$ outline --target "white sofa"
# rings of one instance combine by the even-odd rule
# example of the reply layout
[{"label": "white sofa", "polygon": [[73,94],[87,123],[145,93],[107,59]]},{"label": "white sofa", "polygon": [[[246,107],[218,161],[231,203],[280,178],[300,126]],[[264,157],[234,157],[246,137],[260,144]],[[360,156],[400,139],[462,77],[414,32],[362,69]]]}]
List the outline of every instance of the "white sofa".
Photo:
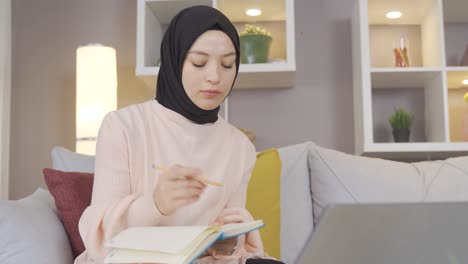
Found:
[{"label": "white sofa", "polygon": [[[429,201],[468,201],[468,157],[453,158],[441,161],[410,163],[395,162],[386,160],[360,157],[320,147],[311,142],[306,142],[301,144],[284,147],[278,149],[282,161],[281,184],[281,256],[285,263],[294,263],[305,242],[326,206],[335,203],[424,202]],[[65,231],[57,215],[52,197],[45,189],[38,189],[34,194],[16,201],[0,201],[0,264],[16,263],[56,264],[73,263],[72,254]],[[53,168],[57,170],[90,172],[94,171],[94,157],[80,155],[59,147],[52,150]]]}]

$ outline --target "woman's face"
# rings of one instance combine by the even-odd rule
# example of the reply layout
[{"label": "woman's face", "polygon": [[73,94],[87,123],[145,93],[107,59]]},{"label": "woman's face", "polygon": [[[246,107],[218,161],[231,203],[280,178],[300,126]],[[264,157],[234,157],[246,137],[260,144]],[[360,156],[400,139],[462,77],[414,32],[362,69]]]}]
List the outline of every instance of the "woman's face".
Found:
[{"label": "woman's face", "polygon": [[217,30],[208,30],[198,37],[193,44],[188,52],[183,65],[182,74],[182,83],[186,93],[193,103],[202,109],[207,110],[211,110],[217,108],[223,101],[231,89],[236,73],[236,52],[233,44],[230,38],[224,32]]}]

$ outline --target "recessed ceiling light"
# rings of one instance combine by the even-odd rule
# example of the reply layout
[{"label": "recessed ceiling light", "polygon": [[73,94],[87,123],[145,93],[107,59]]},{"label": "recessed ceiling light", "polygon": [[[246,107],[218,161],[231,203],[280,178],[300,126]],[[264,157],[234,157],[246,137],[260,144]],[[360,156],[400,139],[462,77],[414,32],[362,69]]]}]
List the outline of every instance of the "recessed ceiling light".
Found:
[{"label": "recessed ceiling light", "polygon": [[262,13],[261,10],[257,9],[248,9],[247,11],[246,9],[246,14],[249,16],[258,16]]},{"label": "recessed ceiling light", "polygon": [[466,79],[462,81],[462,84],[467,85],[468,85],[468,79]]},{"label": "recessed ceiling light", "polygon": [[402,15],[402,13],[398,11],[390,11],[392,12],[388,12],[386,15],[387,18],[392,19],[396,19],[401,17]]}]

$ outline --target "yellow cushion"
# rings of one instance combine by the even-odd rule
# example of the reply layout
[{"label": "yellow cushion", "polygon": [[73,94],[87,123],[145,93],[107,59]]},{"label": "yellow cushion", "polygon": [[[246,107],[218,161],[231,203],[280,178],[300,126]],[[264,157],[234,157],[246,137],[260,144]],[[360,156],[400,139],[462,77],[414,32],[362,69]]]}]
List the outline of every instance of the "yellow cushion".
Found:
[{"label": "yellow cushion", "polygon": [[280,177],[282,164],[277,149],[273,148],[264,151],[257,154],[257,160],[253,170],[247,193],[247,208],[255,219],[262,219],[265,223],[265,227],[259,230],[260,232],[265,250],[269,255],[279,259],[281,258],[280,253]]}]

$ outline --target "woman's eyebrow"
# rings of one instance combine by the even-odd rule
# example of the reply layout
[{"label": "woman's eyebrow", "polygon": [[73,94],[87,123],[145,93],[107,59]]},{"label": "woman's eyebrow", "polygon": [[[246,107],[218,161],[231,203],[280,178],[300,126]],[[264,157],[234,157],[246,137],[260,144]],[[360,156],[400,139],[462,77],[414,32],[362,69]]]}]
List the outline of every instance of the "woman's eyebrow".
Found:
[{"label": "woman's eyebrow", "polygon": [[194,54],[208,56],[208,54],[204,52],[200,51],[190,51],[187,53],[192,54]]},{"label": "woman's eyebrow", "polygon": [[[201,51],[194,50],[192,51],[187,52],[190,54],[194,54],[206,56],[209,56],[209,54],[205,52]],[[224,54],[223,57],[226,57],[236,55],[236,52],[231,52]]]},{"label": "woman's eyebrow", "polygon": [[229,52],[231,53],[227,53],[222,56],[226,57],[236,55],[236,52]]}]

